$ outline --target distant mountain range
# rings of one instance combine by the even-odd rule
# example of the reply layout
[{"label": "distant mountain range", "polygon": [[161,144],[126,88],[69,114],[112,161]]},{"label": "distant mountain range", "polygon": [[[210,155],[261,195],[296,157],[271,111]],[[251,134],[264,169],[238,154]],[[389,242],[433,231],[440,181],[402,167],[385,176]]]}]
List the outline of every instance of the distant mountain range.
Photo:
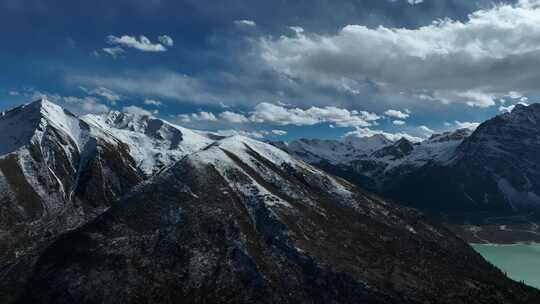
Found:
[{"label": "distant mountain range", "polygon": [[481,218],[487,215],[507,215],[540,210],[540,104],[534,104],[529,106],[517,105],[512,112],[500,115],[483,123],[475,130],[464,129],[435,135],[421,143],[413,143],[405,139],[390,143],[383,135],[352,140],[299,140],[288,143],[278,142],[273,144],[296,157],[342,177],[354,183],[406,205],[436,214],[456,219],[468,219]]},{"label": "distant mountain range", "polygon": [[[540,292],[510,280],[446,228],[414,210],[398,206],[294,157],[272,145],[241,136],[223,137],[183,128],[153,117],[114,112],[101,116],[76,116],[44,99],[0,114],[0,303],[419,303],[531,303],[540,298]],[[344,142],[299,141],[280,147],[312,163],[327,163],[330,169],[347,170],[372,182],[374,189],[385,189],[389,177],[404,177],[432,167],[459,168],[497,161],[501,157],[528,147],[530,143],[522,137],[534,126],[526,114],[534,108],[516,108],[513,114],[496,118],[492,124],[519,124],[505,139],[514,143],[512,147],[492,143],[500,127],[481,126],[472,136],[465,131],[437,136],[419,145],[403,140],[392,143],[381,137]],[[516,186],[521,177],[534,178],[512,162],[505,162],[503,167],[496,165],[477,174],[501,174],[510,186],[498,179],[497,189],[533,189],[535,184]],[[505,200],[492,205],[502,210],[532,206],[534,201],[519,205],[513,200],[508,208]],[[469,189],[469,179],[465,179],[464,193],[476,201],[477,193]],[[518,157],[527,164],[534,155],[524,151]]]}]

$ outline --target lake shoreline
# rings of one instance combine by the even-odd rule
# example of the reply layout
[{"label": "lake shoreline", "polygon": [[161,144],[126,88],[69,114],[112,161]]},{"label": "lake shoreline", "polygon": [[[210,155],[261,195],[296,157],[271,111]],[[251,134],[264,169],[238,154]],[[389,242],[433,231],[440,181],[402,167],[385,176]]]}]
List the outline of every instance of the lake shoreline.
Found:
[{"label": "lake shoreline", "polygon": [[481,224],[447,225],[451,230],[468,243],[473,244],[493,244],[504,245],[527,244],[540,244],[540,223],[535,221],[519,222],[504,222],[502,220],[496,223]]},{"label": "lake shoreline", "polygon": [[481,255],[488,261],[493,264],[506,274],[512,279],[517,281],[521,281],[532,287],[540,289],[540,243],[531,243],[529,244],[470,244],[473,249]]},{"label": "lake shoreline", "polygon": [[477,245],[494,246],[514,246],[523,245],[540,246],[540,242],[534,242],[522,241],[524,242],[508,243],[481,243],[469,242],[469,245],[473,246]]}]

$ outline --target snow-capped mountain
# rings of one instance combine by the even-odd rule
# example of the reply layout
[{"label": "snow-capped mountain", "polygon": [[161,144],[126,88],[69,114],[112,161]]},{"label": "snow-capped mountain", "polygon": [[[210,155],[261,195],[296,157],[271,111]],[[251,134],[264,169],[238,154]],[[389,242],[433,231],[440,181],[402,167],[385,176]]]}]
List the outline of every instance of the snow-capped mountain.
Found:
[{"label": "snow-capped mountain", "polygon": [[[479,176],[484,176],[486,180],[489,179],[490,186],[498,188],[498,199],[508,203],[515,210],[531,209],[540,209],[540,104],[533,104],[529,106],[524,106],[518,104],[511,113],[507,113],[494,118],[479,126],[477,130],[460,145],[456,165],[468,172],[474,172]],[[494,197],[486,197],[493,194],[486,192],[482,194],[476,193],[469,198],[476,203],[480,204]]]},{"label": "snow-capped mountain", "polygon": [[361,190],[351,184],[295,159],[283,151],[268,144],[240,136],[234,136],[217,141],[207,148],[189,155],[132,192],[95,221],[74,232],[62,237],[43,254],[19,302],[154,303],[174,303],[180,300],[189,303],[427,303],[435,299],[439,303],[517,303],[529,301],[540,296],[531,289],[509,280],[448,230],[412,210],[400,208]]},{"label": "snow-capped mountain", "polygon": [[[11,276],[23,278],[23,268],[32,264],[40,250],[62,233],[76,228],[98,216],[129,190],[160,170],[176,162],[186,155],[203,148],[213,141],[195,132],[151,117],[113,112],[103,116],[77,117],[51,102],[43,99],[2,113],[0,117],[0,249],[0,275],[4,278]],[[9,281],[1,280],[0,286]]]},{"label": "snow-capped mountain", "polygon": [[304,161],[346,178],[372,190],[379,190],[388,176],[399,172],[403,173],[418,169],[430,163],[438,163],[442,164],[451,162],[460,143],[473,132],[468,129],[463,129],[448,133],[434,135],[429,139],[420,143],[414,143],[404,138],[394,142],[382,135],[376,135],[369,137],[360,137],[349,136],[341,140],[327,140],[323,141],[302,139],[287,143],[271,142],[276,146]]},{"label": "snow-capped mountain", "polygon": [[117,199],[143,180],[144,174],[137,169],[135,161],[128,155],[129,148],[122,142],[47,100],[40,100],[2,113],[0,119],[0,274],[3,279],[0,282],[0,289],[5,290],[2,286],[24,278],[40,250],[62,233],[80,226],[104,212]]},{"label": "snow-capped mountain", "polygon": [[329,162],[334,165],[342,164],[346,164],[357,159],[368,156],[375,151],[392,143],[393,142],[382,135],[376,135],[369,137],[355,137],[351,136],[347,137],[343,140],[300,139],[289,143],[285,142],[273,142],[272,144],[284,150],[309,163]]},{"label": "snow-capped mountain", "polygon": [[457,215],[458,218],[465,213],[475,214],[480,213],[507,215],[522,212],[536,211],[540,209],[540,136],[540,104],[534,104],[528,107],[519,105],[511,112],[498,116],[483,123],[469,136],[464,139],[458,146],[442,154],[443,156],[417,169],[405,173],[388,176],[383,189],[386,194],[411,206],[420,207],[433,212]]},{"label": "snow-capped mountain", "polygon": [[129,153],[136,162],[138,167],[147,175],[151,175],[165,167],[172,165],[186,155],[202,149],[211,144],[213,140],[196,132],[147,115],[130,114],[113,111],[106,115],[88,115],[81,118],[87,122],[93,124],[106,131],[130,147]]},{"label": "snow-capped mountain", "polygon": [[[152,117],[113,112],[108,115],[77,117],[45,99],[2,113],[0,120],[0,189],[0,278],[0,302],[5,303],[173,303],[185,298],[187,302],[251,303],[256,302],[281,303],[424,303],[436,298],[438,303],[518,303],[540,297],[533,290],[509,280],[445,228],[412,210],[399,207],[308,164],[271,145],[240,136],[223,138],[183,128]],[[384,151],[371,146],[360,153],[394,161],[410,154],[410,142],[400,142]]]},{"label": "snow-capped mountain", "polygon": [[[464,129],[435,135],[421,143],[412,143],[404,139],[389,144],[383,147],[370,153],[351,153],[344,157],[340,157],[341,153],[333,154],[331,146],[345,146],[344,141],[327,141],[325,148],[306,147],[311,141],[301,140],[284,145],[275,145],[303,160],[407,205],[440,214],[449,214],[458,215],[468,213],[488,213],[505,214],[540,209],[540,103],[529,106],[517,105],[512,112],[503,114],[481,124],[475,131]],[[301,142],[303,149],[296,149]],[[355,151],[362,151],[361,147],[357,147]]]}]

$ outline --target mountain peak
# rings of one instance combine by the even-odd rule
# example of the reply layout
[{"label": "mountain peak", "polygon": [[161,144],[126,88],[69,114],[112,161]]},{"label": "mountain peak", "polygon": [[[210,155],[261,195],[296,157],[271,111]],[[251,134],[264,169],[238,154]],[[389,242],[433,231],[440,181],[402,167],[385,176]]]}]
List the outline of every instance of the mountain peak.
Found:
[{"label": "mountain peak", "polygon": [[29,103],[23,105],[17,108],[13,109],[14,110],[20,109],[21,113],[22,112],[28,113],[30,111],[38,111],[42,114],[46,114],[52,112],[62,110],[63,112],[63,108],[57,104],[51,101],[45,97],[42,97],[38,99]]},{"label": "mountain peak", "polygon": [[375,134],[371,136],[362,137],[354,136],[348,136],[343,140],[348,144],[359,150],[366,151],[374,151],[385,146],[392,144],[392,141],[382,134]]},{"label": "mountain peak", "polygon": [[414,144],[405,138],[401,138],[401,139],[397,141],[393,144],[386,146],[380,149],[373,153],[373,156],[381,158],[384,157],[389,157],[393,159],[400,159],[410,154],[414,149]]},{"label": "mountain peak", "polygon": [[66,122],[65,113],[61,107],[44,98],[41,98],[33,102],[23,105],[2,113],[0,117],[0,128],[2,131],[0,134],[0,155],[4,155],[15,151],[31,142],[32,139],[40,133],[43,133],[47,126],[52,125],[63,129],[68,123],[62,123]]},{"label": "mountain peak", "polygon": [[520,104],[516,104],[514,108],[511,112],[503,114],[500,117],[507,121],[515,122],[530,121],[540,121],[540,106],[539,102],[534,104],[528,105]]},{"label": "mountain peak", "polygon": [[458,130],[450,131],[438,134],[433,134],[428,140],[428,142],[435,143],[440,143],[445,142],[462,140],[470,136],[473,132],[473,130],[469,128],[463,128]]}]

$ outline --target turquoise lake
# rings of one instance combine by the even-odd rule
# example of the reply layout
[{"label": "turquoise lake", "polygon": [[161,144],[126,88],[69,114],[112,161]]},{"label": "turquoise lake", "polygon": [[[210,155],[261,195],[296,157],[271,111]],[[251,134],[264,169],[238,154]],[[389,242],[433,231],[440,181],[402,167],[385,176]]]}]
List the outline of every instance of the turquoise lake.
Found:
[{"label": "turquoise lake", "polygon": [[519,281],[523,281],[527,284],[540,289],[540,244],[530,245],[523,245],[518,245],[499,246],[491,245],[473,245],[471,246],[486,259],[504,271],[513,279]]}]

